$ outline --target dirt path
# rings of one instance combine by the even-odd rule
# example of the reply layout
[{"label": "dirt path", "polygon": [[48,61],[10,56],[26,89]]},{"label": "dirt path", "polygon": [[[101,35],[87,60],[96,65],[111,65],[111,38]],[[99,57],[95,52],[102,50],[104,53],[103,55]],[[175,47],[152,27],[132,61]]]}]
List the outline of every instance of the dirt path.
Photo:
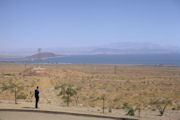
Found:
[{"label": "dirt path", "polygon": [[44,103],[49,104],[58,105],[59,102],[58,102],[56,93],[55,92],[54,86],[52,84],[50,79],[48,78],[41,78],[38,84],[39,85],[40,93],[40,103]]}]

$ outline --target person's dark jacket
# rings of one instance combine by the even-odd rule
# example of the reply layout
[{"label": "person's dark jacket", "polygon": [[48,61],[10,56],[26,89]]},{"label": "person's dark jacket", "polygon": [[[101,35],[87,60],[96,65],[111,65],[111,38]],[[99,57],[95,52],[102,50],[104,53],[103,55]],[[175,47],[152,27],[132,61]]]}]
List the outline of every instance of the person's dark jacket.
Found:
[{"label": "person's dark jacket", "polygon": [[37,88],[35,91],[35,97],[38,98],[39,98],[39,90]]}]

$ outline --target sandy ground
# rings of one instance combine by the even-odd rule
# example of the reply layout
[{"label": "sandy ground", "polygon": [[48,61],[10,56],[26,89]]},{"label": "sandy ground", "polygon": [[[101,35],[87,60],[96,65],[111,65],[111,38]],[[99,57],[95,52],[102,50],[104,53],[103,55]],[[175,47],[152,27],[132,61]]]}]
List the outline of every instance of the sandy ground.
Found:
[{"label": "sandy ground", "polygon": [[[39,109],[38,110],[56,111],[65,112],[80,113],[87,114],[100,115],[117,117],[130,118],[134,118],[142,120],[180,120],[180,111],[171,110],[167,110],[164,115],[165,116],[159,116],[159,115],[158,111],[144,110],[141,113],[141,118],[138,118],[138,113],[136,113],[136,116],[132,117],[125,115],[126,113],[127,112],[121,109],[113,109],[111,114],[106,110],[105,109],[105,114],[102,114],[102,112],[100,108],[85,107],[79,106],[72,106],[68,107],[62,106],[58,106],[47,104],[40,103],[39,105]],[[34,103],[24,102],[22,102],[18,101],[18,104],[14,104],[13,101],[5,101],[1,100],[0,103],[0,108],[20,109],[30,110],[33,109],[34,111]],[[4,116],[3,119],[3,120],[6,119],[6,115],[5,112],[1,112],[0,115]],[[12,119],[10,118],[16,114],[14,113],[10,113],[7,119]],[[17,113],[23,116],[25,116],[26,113]],[[66,116],[68,115],[65,115],[64,120],[66,120]],[[73,120],[77,118],[79,117],[74,117],[76,118],[72,118]],[[70,120],[72,116],[70,116],[69,119]],[[79,120],[82,118],[80,116]],[[22,118],[17,118],[18,120]],[[50,115],[49,115],[50,117],[52,116]],[[55,119],[57,118],[52,118]],[[88,120],[91,118],[87,119]],[[47,117],[48,119],[48,116]]]},{"label": "sandy ground", "polygon": [[[0,115],[0,120],[51,120],[49,119],[56,120],[60,120],[58,119],[63,120],[111,120],[113,119],[100,118],[90,117],[76,116],[70,115],[54,114],[37,113],[31,112],[2,112],[1,110]],[[176,120],[172,118],[168,118],[170,119],[166,119],[169,120]],[[164,118],[160,118],[157,120],[164,120]],[[147,119],[141,118],[141,120],[145,120]],[[151,120],[156,120],[153,118],[151,118]]]},{"label": "sandy ground", "polygon": [[53,114],[37,113],[31,112],[33,113],[29,112],[0,112],[0,120],[112,120],[110,119],[101,118],[87,117],[75,116],[71,115],[67,115]]}]

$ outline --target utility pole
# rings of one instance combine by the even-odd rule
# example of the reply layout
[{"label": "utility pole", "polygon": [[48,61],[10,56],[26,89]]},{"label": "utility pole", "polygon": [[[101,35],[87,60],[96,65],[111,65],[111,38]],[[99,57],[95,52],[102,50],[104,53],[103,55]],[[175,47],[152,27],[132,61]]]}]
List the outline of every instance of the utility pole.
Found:
[{"label": "utility pole", "polygon": [[[41,61],[41,50],[43,49],[39,48],[38,49],[38,57],[37,55],[39,61],[40,59]],[[40,63],[39,66],[40,68]]]},{"label": "utility pole", "polygon": [[118,73],[117,72],[117,67],[118,66],[114,65],[114,74]]},{"label": "utility pole", "polygon": [[15,104],[17,104],[17,98],[16,100],[17,96],[17,88],[13,89],[15,90]]},{"label": "utility pole", "polygon": [[103,101],[103,113],[104,115],[105,103],[105,97],[104,95],[102,99]]}]

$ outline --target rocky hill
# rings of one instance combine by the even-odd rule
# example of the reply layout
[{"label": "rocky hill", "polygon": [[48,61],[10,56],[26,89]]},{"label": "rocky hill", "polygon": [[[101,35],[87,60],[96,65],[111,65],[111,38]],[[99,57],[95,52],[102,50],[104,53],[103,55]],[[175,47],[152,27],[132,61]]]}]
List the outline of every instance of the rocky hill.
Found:
[{"label": "rocky hill", "polygon": [[42,53],[33,54],[35,55],[25,57],[25,59],[42,59],[51,58],[58,57],[61,55],[57,55],[53,53],[49,52],[40,52]]}]

